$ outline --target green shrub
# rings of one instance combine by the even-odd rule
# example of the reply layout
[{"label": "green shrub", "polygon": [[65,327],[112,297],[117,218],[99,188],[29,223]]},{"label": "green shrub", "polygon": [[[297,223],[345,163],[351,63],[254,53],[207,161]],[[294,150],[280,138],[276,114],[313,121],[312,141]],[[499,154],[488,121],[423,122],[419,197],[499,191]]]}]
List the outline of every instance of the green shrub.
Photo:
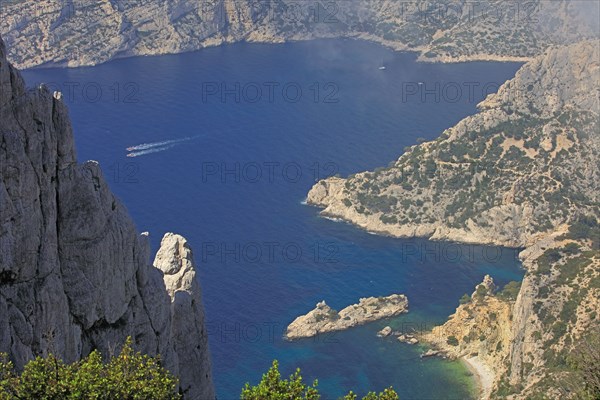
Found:
[{"label": "green shrub", "polygon": [[27,363],[20,375],[15,372],[11,363],[6,355],[0,355],[0,399],[58,399],[62,400],[89,399],[162,399],[179,399],[180,395],[176,392],[177,379],[161,366],[159,357],[152,357],[133,350],[131,346],[131,338],[128,338],[119,355],[111,358],[107,363],[103,363],[101,355],[98,351],[94,351],[81,360],[72,364],[65,364],[62,360],[51,354],[46,357],[39,357]]},{"label": "green shrub", "polygon": [[592,240],[592,249],[600,249],[600,226],[598,222],[595,218],[587,216],[580,216],[578,220],[569,227],[569,232],[566,237],[578,240]]},{"label": "green shrub", "polygon": [[458,346],[459,343],[458,339],[454,336],[449,336],[447,339],[447,344],[453,346]]},{"label": "green shrub", "polygon": [[564,252],[569,255],[574,255],[579,253],[580,251],[580,246],[576,243],[570,242],[572,243],[568,243],[563,249]]},{"label": "green shrub", "polygon": [[551,270],[553,265],[561,259],[561,254],[556,248],[552,248],[547,250],[536,260],[538,265],[537,274],[541,274],[544,275],[549,274]]},{"label": "green shrub", "polygon": [[308,400],[319,400],[320,396],[317,389],[318,383],[316,379],[310,387],[304,383],[299,369],[287,379],[282,379],[278,367],[278,362],[275,360],[267,373],[263,375],[261,382],[256,386],[251,386],[248,382],[242,390],[241,398],[243,400],[281,399]]},{"label": "green shrub", "polygon": [[338,320],[340,317],[337,311],[332,309],[328,311],[328,318],[331,320]]},{"label": "green shrub", "polygon": [[380,219],[383,223],[388,224],[397,224],[398,222],[397,217],[393,215],[388,215],[382,214],[380,217]]},{"label": "green shrub", "polygon": [[[282,379],[278,366],[278,362],[276,359],[267,373],[263,374],[261,382],[256,386],[252,386],[247,382],[241,393],[241,400],[264,400],[268,399],[279,400],[319,400],[321,397],[317,389],[318,383],[317,379],[310,386],[304,382],[299,368],[287,379]],[[371,392],[366,395],[362,400],[398,400],[399,398],[395,391],[391,387],[378,394]],[[358,396],[351,391],[341,400],[356,400]]]},{"label": "green shrub", "polygon": [[563,373],[559,382],[560,386],[575,394],[572,398],[584,400],[596,400],[600,398],[600,329],[596,326],[579,338],[573,348],[565,358],[566,363],[563,367],[566,373]]},{"label": "green shrub", "polygon": [[477,286],[476,290],[475,295],[478,299],[483,299],[488,293],[488,289],[483,285],[481,284]]},{"label": "green shrub", "polygon": [[512,281],[508,283],[504,286],[504,287],[497,295],[500,299],[508,301],[512,301],[516,300],[517,297],[520,290],[521,284],[520,282]]},{"label": "green shrub", "polygon": [[[364,395],[363,400],[399,400],[399,397],[395,391],[391,387],[386,389],[382,392],[378,394],[374,392],[369,392],[365,397]],[[356,400],[357,397],[351,390],[342,400]]]},{"label": "green shrub", "polygon": [[465,293],[459,300],[459,304],[463,305],[471,302],[471,297],[469,295]]},{"label": "green shrub", "polygon": [[563,321],[557,321],[552,327],[552,332],[555,339],[557,339],[561,337],[565,334],[567,330],[567,326],[565,322]]}]

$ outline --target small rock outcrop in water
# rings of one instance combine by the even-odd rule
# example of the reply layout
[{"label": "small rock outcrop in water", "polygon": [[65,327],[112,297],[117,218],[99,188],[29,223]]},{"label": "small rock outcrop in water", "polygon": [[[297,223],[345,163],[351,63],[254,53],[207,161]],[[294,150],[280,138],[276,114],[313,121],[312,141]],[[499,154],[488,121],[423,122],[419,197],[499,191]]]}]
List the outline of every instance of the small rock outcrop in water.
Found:
[{"label": "small rock outcrop in water", "polygon": [[404,343],[412,344],[416,344],[418,343],[418,339],[412,335],[410,334],[402,334],[398,336],[398,341]]},{"label": "small rock outcrop in water", "polygon": [[4,43],[0,41],[0,352],[6,352],[19,370],[35,356],[53,352],[70,364],[96,349],[107,355],[131,336],[136,349],[150,355],[160,354],[165,367],[180,377],[180,384],[188,399],[214,399],[208,348],[199,286],[196,280],[191,252],[183,237],[166,234],[156,259],[156,267],[150,264],[150,249],[147,234],[139,235],[125,208],[111,192],[96,161],[77,165],[70,119],[59,93],[52,93],[43,87],[28,91],[20,75],[6,60]]},{"label": "small rock outcrop in water", "polygon": [[431,349],[430,349],[425,352],[421,354],[420,358],[424,358],[436,356],[437,356],[441,354],[444,354],[439,351]]},{"label": "small rock outcrop in water", "polygon": [[377,333],[377,336],[380,337],[385,337],[389,336],[392,332],[392,328],[389,326],[387,326],[385,327]]},{"label": "small rock outcrop in water", "polygon": [[342,330],[381,319],[395,316],[407,312],[408,306],[408,301],[405,295],[395,294],[387,297],[377,297],[361,298],[358,304],[351,305],[338,312],[330,307],[323,301],[317,304],[315,309],[306,314],[295,319],[288,327],[285,336],[288,340],[310,337],[323,333]]}]

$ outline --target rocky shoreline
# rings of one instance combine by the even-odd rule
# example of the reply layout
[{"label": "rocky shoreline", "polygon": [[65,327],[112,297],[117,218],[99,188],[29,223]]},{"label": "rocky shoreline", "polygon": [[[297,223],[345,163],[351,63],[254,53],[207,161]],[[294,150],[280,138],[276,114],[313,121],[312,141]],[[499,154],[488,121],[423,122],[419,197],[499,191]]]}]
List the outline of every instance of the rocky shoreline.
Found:
[{"label": "rocky shoreline", "polygon": [[[489,7],[494,10],[498,5],[492,1],[484,1],[480,10],[481,18],[473,18],[472,10],[456,17],[461,23],[440,24],[436,19],[422,18],[422,10],[399,2],[384,2],[377,0],[352,1],[336,3],[334,11],[330,7],[316,9],[313,3],[288,0],[249,3],[232,0],[217,0],[209,2],[182,0],[175,3],[164,0],[114,0],[110,2],[92,0],[83,5],[73,2],[43,2],[28,0],[4,3],[2,9],[6,18],[0,19],[0,31],[11,47],[10,60],[19,68],[46,66],[78,67],[96,65],[116,58],[189,52],[226,43],[243,42],[277,43],[320,38],[359,38],[373,41],[394,49],[419,52],[421,62],[456,62],[490,60],[526,60],[542,53],[551,45],[570,44],[595,35],[595,26],[588,21],[589,10],[573,4],[568,11],[558,2],[538,3],[536,17],[543,21],[552,20],[554,24],[490,24],[483,10]],[[554,29],[557,24],[563,29]]]},{"label": "rocky shoreline", "polygon": [[324,333],[343,330],[370,322],[399,315],[408,311],[408,299],[403,294],[395,294],[385,297],[377,297],[361,298],[358,304],[354,304],[344,308],[338,312],[327,305],[324,301],[317,303],[315,309],[306,314],[295,319],[288,327],[284,336],[288,340],[312,337]]},{"label": "rocky shoreline", "polygon": [[[527,237],[518,241],[513,237],[506,235],[499,235],[489,229],[472,224],[467,227],[450,227],[443,221],[437,221],[425,223],[408,222],[401,224],[391,224],[381,221],[381,213],[361,213],[356,207],[345,205],[350,197],[346,188],[349,178],[330,177],[315,184],[310,190],[305,201],[307,205],[314,206],[322,209],[321,216],[336,221],[343,221],[373,234],[397,238],[424,238],[435,241],[445,241],[465,244],[499,246],[510,248],[526,247],[536,242],[537,237]],[[499,210],[498,214],[504,215],[514,210]],[[522,214],[530,210],[520,210],[518,213]],[[361,173],[359,178],[368,173]]]}]

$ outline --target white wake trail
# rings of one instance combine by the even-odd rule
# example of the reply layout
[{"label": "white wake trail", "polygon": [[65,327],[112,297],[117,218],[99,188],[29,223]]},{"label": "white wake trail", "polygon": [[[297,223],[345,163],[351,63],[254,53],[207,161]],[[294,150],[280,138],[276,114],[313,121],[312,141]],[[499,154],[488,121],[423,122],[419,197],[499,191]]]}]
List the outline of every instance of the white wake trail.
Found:
[{"label": "white wake trail", "polygon": [[157,142],[147,143],[137,145],[129,147],[125,150],[135,152],[139,151],[146,150],[158,147],[161,147],[184,142],[198,138],[200,135],[197,136],[187,137],[179,139],[170,140]]},{"label": "white wake trail", "polygon": [[127,157],[137,157],[149,154],[156,153],[168,150],[169,149],[176,146],[176,144],[172,144],[164,147],[157,147],[149,148],[145,150],[137,151],[127,154]]}]

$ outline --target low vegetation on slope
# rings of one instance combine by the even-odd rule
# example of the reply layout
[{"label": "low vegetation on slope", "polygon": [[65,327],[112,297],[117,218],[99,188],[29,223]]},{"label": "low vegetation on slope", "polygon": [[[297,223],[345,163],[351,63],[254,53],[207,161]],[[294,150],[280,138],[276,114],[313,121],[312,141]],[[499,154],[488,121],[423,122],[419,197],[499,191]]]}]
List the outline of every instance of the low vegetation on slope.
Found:
[{"label": "low vegetation on slope", "polygon": [[129,338],[118,355],[111,358],[107,363],[103,363],[102,356],[98,351],[94,351],[81,360],[70,365],[51,354],[46,357],[39,357],[27,363],[21,375],[14,372],[12,364],[5,355],[0,355],[0,400],[16,400],[21,399],[34,400],[47,399],[66,400],[95,399],[99,400],[120,399],[142,400],[157,399],[165,400],[182,398],[176,391],[177,379],[161,366],[159,357],[154,358],[134,351],[131,346],[132,342]]},{"label": "low vegetation on slope", "polygon": [[[129,337],[118,355],[111,357],[105,364],[99,351],[94,351],[81,360],[70,365],[51,354],[46,357],[39,357],[27,363],[21,375],[15,372],[12,364],[5,354],[0,354],[0,400],[79,400],[83,399],[96,400],[172,400],[185,398],[185,393],[177,393],[177,379],[161,366],[160,357],[151,357],[132,350],[132,342]],[[282,379],[279,370],[278,362],[274,361],[268,372],[264,374],[260,383],[254,387],[247,383],[241,393],[241,400],[319,400],[321,396],[317,388],[318,382],[314,381],[311,385],[304,383],[299,368],[287,379]],[[399,400],[398,395],[391,387],[378,394],[373,391],[364,396],[362,400]],[[351,391],[340,400],[356,400],[358,396]]]}]

